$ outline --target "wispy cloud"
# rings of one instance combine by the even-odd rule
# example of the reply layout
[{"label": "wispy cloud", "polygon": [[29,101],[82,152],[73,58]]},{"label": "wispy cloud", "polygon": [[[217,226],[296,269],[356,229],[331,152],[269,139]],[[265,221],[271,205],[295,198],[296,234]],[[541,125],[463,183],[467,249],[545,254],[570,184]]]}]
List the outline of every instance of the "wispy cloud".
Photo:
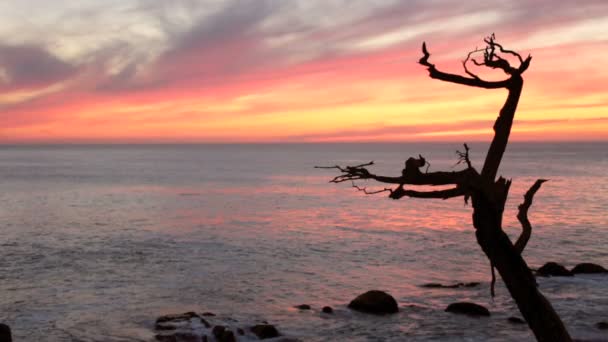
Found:
[{"label": "wispy cloud", "polygon": [[[608,56],[608,3],[598,0],[572,2],[547,0],[466,2],[451,0],[432,1],[260,0],[110,0],[57,1],[33,0],[28,2],[8,1],[0,4],[0,115],[4,135],[14,136],[29,129],[62,134],[61,126],[81,125],[85,122],[103,122],[107,129],[125,122],[142,123],[141,118],[175,127],[197,127],[200,138],[218,137],[217,132],[232,132],[230,139],[249,139],[246,132],[236,132],[237,128],[249,125],[281,139],[324,139],[328,137],[314,120],[333,111],[345,117],[355,104],[378,109],[379,113],[371,119],[356,114],[356,122],[393,128],[337,131],[338,124],[328,127],[341,139],[398,134],[432,134],[431,129],[414,118],[416,110],[460,98],[465,91],[430,81],[415,63],[421,41],[428,41],[436,59],[449,69],[458,71],[460,58],[487,34],[495,32],[511,46],[534,53],[533,65],[528,74],[527,97],[522,100],[522,115],[536,119],[543,115],[563,119],[571,109],[606,108],[601,96],[607,92],[608,73],[601,65]],[[408,101],[408,113],[401,121],[413,120],[417,125],[393,125],[397,111],[404,110],[404,101]],[[155,126],[140,136],[172,134]],[[462,121],[468,125],[480,121],[478,111]],[[456,123],[442,122],[446,130],[457,131]],[[199,124],[206,120],[223,123],[206,128]],[[255,101],[250,100],[259,93],[275,94]],[[279,135],[276,131],[290,132],[291,136]],[[470,93],[481,104],[478,93]]]}]

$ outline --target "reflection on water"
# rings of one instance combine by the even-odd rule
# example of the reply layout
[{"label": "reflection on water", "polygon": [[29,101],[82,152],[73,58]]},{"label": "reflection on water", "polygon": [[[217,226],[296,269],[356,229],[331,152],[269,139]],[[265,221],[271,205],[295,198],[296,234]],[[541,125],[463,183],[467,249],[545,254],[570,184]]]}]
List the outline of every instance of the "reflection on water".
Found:
[{"label": "reflection on water", "polygon": [[[509,325],[505,318],[517,313],[504,287],[493,302],[488,293],[489,265],[476,243],[470,221],[471,210],[461,200],[431,201],[404,199],[396,202],[380,196],[364,196],[346,185],[327,185],[332,172],[316,170],[311,166],[376,161],[378,173],[399,174],[406,157],[421,153],[431,161],[433,170],[452,168],[458,144],[405,145],[371,144],[367,145],[106,146],[0,147],[0,228],[0,320],[11,324],[18,341],[57,341],[73,339],[88,341],[150,340],[152,319],[161,314],[191,310],[215,311],[248,322],[268,319],[288,334],[309,341],[342,340],[450,340],[456,338],[476,340],[531,340],[528,328]],[[504,228],[514,237],[521,231],[514,214],[525,190],[539,177],[550,179],[537,194],[530,216],[535,231],[524,255],[533,267],[552,259],[570,266],[585,260],[607,265],[608,187],[605,174],[608,163],[606,144],[512,144],[501,172],[514,180]],[[540,279],[541,286],[577,337],[599,337],[592,324],[606,319],[608,277],[586,276],[569,279]],[[373,288],[388,290],[405,308],[395,317],[379,319],[347,311],[344,305],[357,294]],[[488,306],[494,314],[491,319],[473,320],[443,313],[446,304],[459,300],[472,300]],[[323,319],[315,312],[300,313],[289,308],[304,302],[318,308],[329,304],[338,310],[333,318]],[[482,281],[480,288],[448,289],[425,289],[418,285],[431,282],[450,283],[459,281]],[[479,167],[486,147],[472,144],[474,164]]]}]

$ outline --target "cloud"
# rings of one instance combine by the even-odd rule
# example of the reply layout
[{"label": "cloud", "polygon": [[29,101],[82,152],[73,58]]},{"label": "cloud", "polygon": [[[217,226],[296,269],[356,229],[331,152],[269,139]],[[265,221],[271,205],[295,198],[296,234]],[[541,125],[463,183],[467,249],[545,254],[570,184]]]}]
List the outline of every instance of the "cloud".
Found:
[{"label": "cloud", "polygon": [[40,46],[32,45],[0,45],[0,67],[3,83],[0,87],[2,91],[44,88],[56,83],[66,80],[76,74],[78,68],[56,57]]}]

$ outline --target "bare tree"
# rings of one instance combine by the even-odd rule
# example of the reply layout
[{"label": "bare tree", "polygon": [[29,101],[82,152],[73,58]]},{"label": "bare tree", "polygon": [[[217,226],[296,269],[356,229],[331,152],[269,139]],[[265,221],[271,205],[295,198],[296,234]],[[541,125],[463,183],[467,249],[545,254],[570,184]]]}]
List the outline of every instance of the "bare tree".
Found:
[{"label": "bare tree", "polygon": [[[367,194],[387,192],[392,200],[406,197],[432,199],[445,199],[463,196],[466,203],[471,199],[473,210],[472,220],[478,243],[490,261],[493,274],[495,267],[539,342],[571,341],[569,334],[560,318],[551,305],[539,291],[535,278],[521,254],[531,235],[532,227],[527,217],[528,210],[532,203],[533,197],[545,180],[539,178],[525,195],[524,203],[519,206],[518,218],[524,231],[514,245],[502,229],[503,213],[511,181],[501,177],[495,179],[508,142],[514,117],[523,87],[522,74],[529,68],[531,56],[524,58],[517,52],[503,48],[493,35],[484,39],[485,48],[471,51],[462,63],[466,76],[448,73],[438,70],[435,65],[429,62],[430,55],[424,42],[422,46],[423,57],[418,62],[427,68],[431,78],[456,84],[487,89],[507,89],[508,96],[493,127],[494,135],[480,174],[473,166],[469,158],[469,147],[465,144],[465,152],[458,152],[460,159],[459,163],[466,165],[465,170],[448,172],[435,172],[421,171],[428,162],[421,156],[408,158],[400,176],[384,176],[371,173],[368,169],[374,162],[353,166],[339,166],[323,167],[337,170],[341,173],[330,181],[334,183],[352,182],[355,188]],[[506,79],[498,81],[486,81],[469,69],[470,62],[477,66],[500,70],[507,75]],[[393,186],[380,190],[370,191],[355,184],[357,180],[372,180]],[[442,186],[439,190],[423,191],[406,188],[411,185]],[[483,54],[483,60],[477,60],[473,57],[477,54]],[[494,280],[493,276],[492,287],[493,293]]]}]

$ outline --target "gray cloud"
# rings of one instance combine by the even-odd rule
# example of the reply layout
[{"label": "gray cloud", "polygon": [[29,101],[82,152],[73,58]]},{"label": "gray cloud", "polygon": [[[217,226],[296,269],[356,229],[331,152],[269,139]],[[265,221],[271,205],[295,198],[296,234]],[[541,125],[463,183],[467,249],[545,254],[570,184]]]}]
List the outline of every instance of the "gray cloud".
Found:
[{"label": "gray cloud", "polygon": [[4,73],[6,77],[4,88],[15,89],[23,89],[44,87],[66,79],[74,75],[77,71],[77,67],[59,59],[40,46],[32,45],[10,46],[12,45],[0,45],[0,68]]}]

